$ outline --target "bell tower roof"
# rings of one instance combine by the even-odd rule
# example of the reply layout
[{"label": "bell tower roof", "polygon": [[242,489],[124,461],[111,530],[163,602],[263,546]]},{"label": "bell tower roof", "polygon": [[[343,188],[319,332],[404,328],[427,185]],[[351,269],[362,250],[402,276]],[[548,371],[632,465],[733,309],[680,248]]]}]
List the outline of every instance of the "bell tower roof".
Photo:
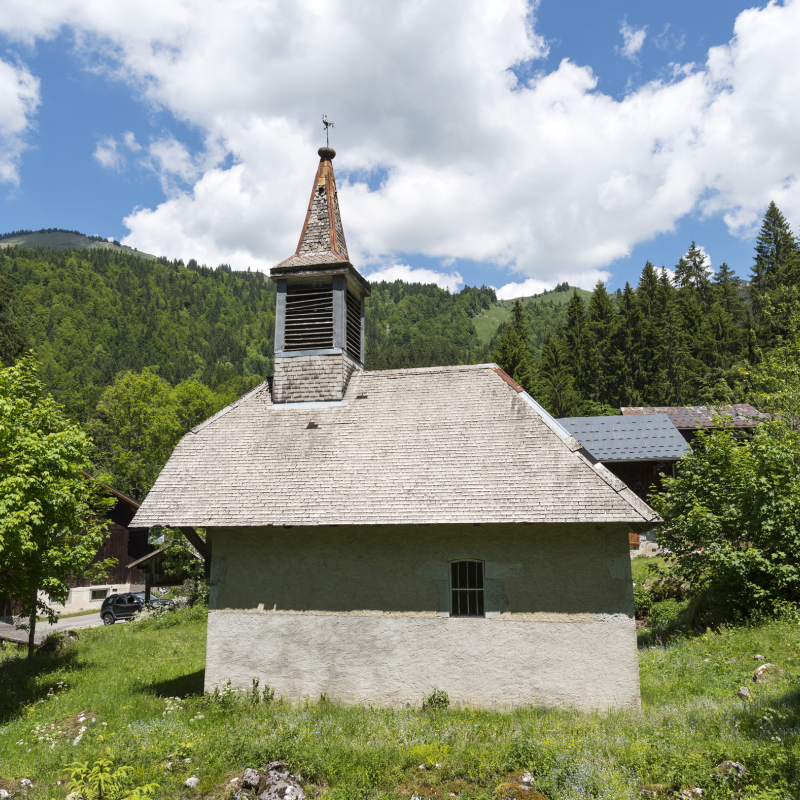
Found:
[{"label": "bell tower roof", "polygon": [[359,285],[365,296],[370,294],[370,285],[350,263],[341,218],[332,160],[336,154],[334,149],[326,146],[319,149],[320,160],[312,190],[307,212],[295,254],[272,268],[269,275],[273,278],[311,277],[318,275],[346,274]]}]

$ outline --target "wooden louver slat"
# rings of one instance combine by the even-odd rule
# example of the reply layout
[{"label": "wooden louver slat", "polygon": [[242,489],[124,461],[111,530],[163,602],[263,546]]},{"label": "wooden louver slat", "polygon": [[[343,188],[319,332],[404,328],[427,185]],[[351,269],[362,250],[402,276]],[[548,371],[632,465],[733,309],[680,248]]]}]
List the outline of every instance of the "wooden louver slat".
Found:
[{"label": "wooden louver slat", "polygon": [[289,350],[322,349],[333,347],[333,295],[332,286],[314,287],[289,285],[287,289],[284,334],[284,349]]},{"label": "wooden louver slat", "polygon": [[355,296],[348,291],[346,297],[346,348],[348,353],[358,361],[362,361],[361,344],[361,303]]}]

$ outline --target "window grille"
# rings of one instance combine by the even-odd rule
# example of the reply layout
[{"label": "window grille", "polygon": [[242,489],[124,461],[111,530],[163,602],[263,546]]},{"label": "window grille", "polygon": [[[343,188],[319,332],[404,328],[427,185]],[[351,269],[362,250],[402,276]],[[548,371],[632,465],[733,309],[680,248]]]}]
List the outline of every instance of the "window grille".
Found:
[{"label": "window grille", "polygon": [[484,592],[483,563],[479,561],[458,561],[451,563],[451,595],[452,599],[451,616],[458,617],[484,617]]},{"label": "window grille", "polygon": [[362,361],[361,346],[361,302],[349,291],[347,291],[346,298],[346,315],[347,319],[346,330],[346,348],[348,353],[359,361]]},{"label": "window grille", "polygon": [[287,286],[284,338],[284,350],[320,349],[333,347],[333,292],[332,285],[303,283]]},{"label": "window grille", "polygon": [[91,589],[91,600],[100,600],[105,599],[108,594],[109,589]]}]

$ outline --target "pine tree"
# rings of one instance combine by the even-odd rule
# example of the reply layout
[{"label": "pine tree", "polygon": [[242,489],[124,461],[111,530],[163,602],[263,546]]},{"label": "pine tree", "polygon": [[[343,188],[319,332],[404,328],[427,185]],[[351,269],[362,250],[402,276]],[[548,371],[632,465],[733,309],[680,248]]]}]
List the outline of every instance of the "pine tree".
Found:
[{"label": "pine tree", "polygon": [[642,271],[635,294],[634,311],[636,317],[639,336],[637,351],[637,366],[634,383],[634,392],[641,403],[650,405],[658,394],[658,352],[661,342],[660,319],[661,315],[658,305],[659,277],[652,263],[648,261]]},{"label": "pine tree", "polygon": [[494,360],[507,374],[529,392],[533,391],[535,378],[534,356],[529,343],[527,326],[521,301],[516,298],[512,311],[512,319],[503,332],[494,353]]},{"label": "pine tree", "polygon": [[585,362],[587,329],[585,309],[585,302],[575,288],[567,306],[567,319],[565,329],[565,338],[567,350],[568,368],[577,389],[582,395],[586,397],[589,382]]},{"label": "pine tree", "polygon": [[682,405],[686,400],[689,387],[689,356],[682,316],[680,312],[674,288],[666,270],[662,268],[657,291],[657,321],[659,333],[658,340],[655,350],[657,370],[654,376],[655,381],[651,388],[651,405]]},{"label": "pine tree", "polygon": [[584,354],[585,383],[589,391],[586,398],[597,403],[608,404],[612,402],[610,388],[613,382],[613,366],[612,362],[613,340],[613,332],[616,321],[616,316],[613,303],[602,281],[598,281],[589,302],[588,325],[588,334],[585,341]]},{"label": "pine tree", "polygon": [[565,341],[556,335],[547,335],[537,365],[537,377],[534,397],[547,411],[557,418],[578,415],[581,408],[581,399],[568,368],[569,354]]},{"label": "pine tree", "polygon": [[754,262],[752,269],[750,292],[758,309],[762,306],[762,298],[771,291],[779,287],[795,270],[795,257],[798,249],[797,241],[792,233],[788,222],[773,201],[766,211],[756,243]]}]

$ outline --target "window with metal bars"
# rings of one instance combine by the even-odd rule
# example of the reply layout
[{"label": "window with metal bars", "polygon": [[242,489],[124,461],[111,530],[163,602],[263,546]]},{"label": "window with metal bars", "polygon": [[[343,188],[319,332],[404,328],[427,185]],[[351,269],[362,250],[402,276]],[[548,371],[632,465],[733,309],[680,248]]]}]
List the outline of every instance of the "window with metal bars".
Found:
[{"label": "window with metal bars", "polygon": [[355,358],[360,361],[362,360],[361,346],[361,304],[359,299],[348,290],[346,296],[346,348],[348,353]]},{"label": "window with metal bars", "polygon": [[451,562],[451,616],[458,617],[484,617],[484,590],[483,563],[479,561],[463,561]]},{"label": "window with metal bars", "polygon": [[287,286],[284,334],[284,350],[320,349],[333,347],[333,294],[332,283],[300,283]]}]

